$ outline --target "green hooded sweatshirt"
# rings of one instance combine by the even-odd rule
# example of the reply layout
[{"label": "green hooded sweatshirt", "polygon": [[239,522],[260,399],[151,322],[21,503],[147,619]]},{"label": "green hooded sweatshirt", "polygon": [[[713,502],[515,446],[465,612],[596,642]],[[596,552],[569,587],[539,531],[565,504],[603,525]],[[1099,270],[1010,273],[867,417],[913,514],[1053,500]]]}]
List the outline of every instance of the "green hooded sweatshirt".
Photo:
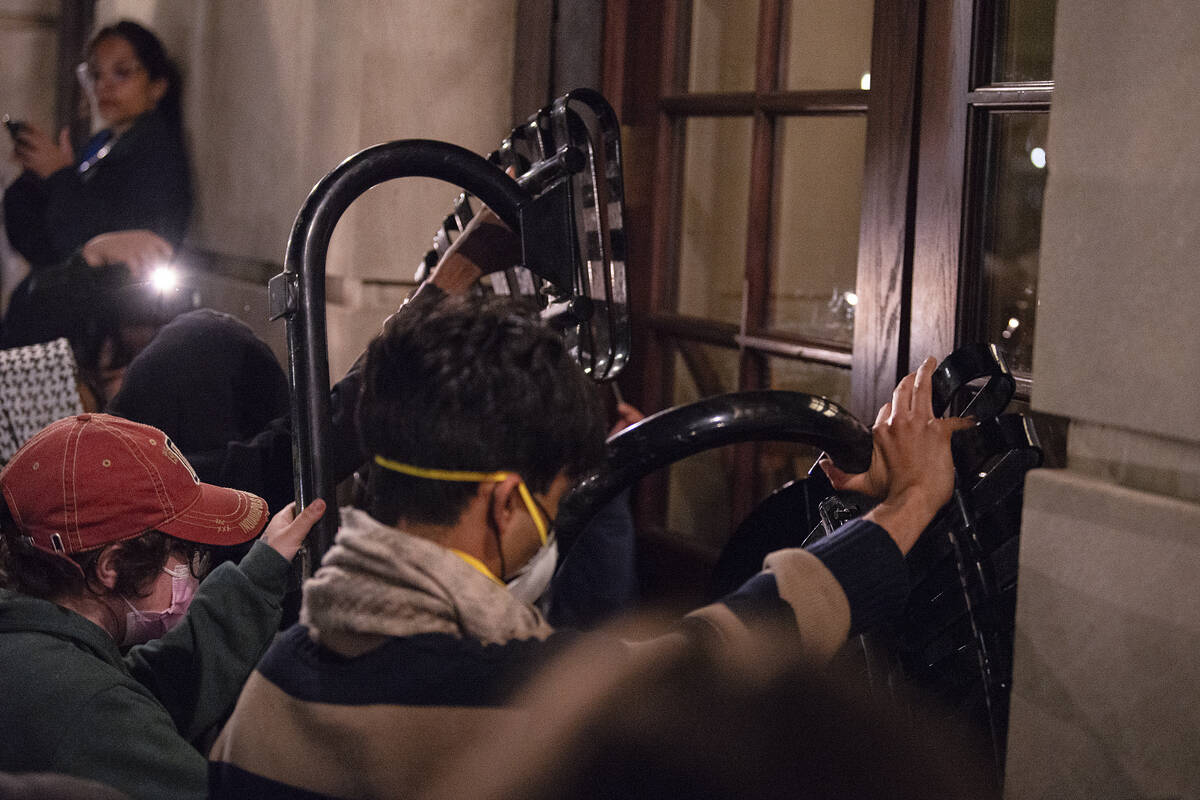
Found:
[{"label": "green hooded sweatshirt", "polygon": [[0,772],[59,772],[100,782],[139,798],[205,798],[207,787],[207,761],[200,751],[232,710],[243,684],[278,629],[290,564],[260,540],[239,564],[223,563],[202,582],[183,621],[160,639],[133,648],[123,657],[109,634],[84,617],[51,602],[0,589],[0,745]]}]

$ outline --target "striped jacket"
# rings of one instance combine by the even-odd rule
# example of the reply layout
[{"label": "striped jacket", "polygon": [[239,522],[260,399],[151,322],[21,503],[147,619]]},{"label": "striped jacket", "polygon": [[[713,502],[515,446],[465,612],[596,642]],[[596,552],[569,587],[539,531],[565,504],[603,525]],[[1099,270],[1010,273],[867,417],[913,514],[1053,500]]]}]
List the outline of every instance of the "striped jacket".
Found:
[{"label": "striped jacket", "polygon": [[[233,715],[210,754],[210,794],[215,798],[405,797],[417,794],[458,751],[528,712],[506,703],[507,697],[577,635],[564,632],[492,643],[442,630],[376,638],[356,654],[328,647],[303,624],[292,627],[278,639],[245,686]],[[908,590],[907,571],[900,552],[882,527],[858,519],[806,550],[784,550],[769,555],[763,571],[723,600],[692,613],[667,636],[716,636],[735,649],[750,642],[750,632],[761,620],[783,621],[794,630],[807,657],[818,661],[830,658],[850,634],[864,630],[900,609]],[[459,570],[451,559],[442,565],[444,583],[487,581],[471,569]],[[649,649],[614,639],[613,648],[626,648],[634,659]]]}]

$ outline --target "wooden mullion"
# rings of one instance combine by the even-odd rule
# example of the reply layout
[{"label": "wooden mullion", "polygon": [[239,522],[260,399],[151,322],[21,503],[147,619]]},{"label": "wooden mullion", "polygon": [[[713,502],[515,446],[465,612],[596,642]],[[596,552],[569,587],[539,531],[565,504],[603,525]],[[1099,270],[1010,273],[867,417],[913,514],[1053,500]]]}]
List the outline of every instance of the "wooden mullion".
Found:
[{"label": "wooden mullion", "polygon": [[[678,240],[681,214],[683,143],[683,123],[667,113],[656,102],[654,187],[653,191],[651,252],[648,266],[650,274],[647,310],[652,313],[674,308],[677,280]],[[677,93],[686,69],[690,4],[684,0],[668,0],[661,6],[659,23],[662,34],[656,97]],[[674,360],[669,339],[646,327],[647,339],[644,347],[641,372],[643,410],[651,414],[672,404]],[[636,514],[639,524],[664,524],[669,486],[666,471],[660,471],[643,480],[636,499]]]},{"label": "wooden mullion", "polygon": [[876,0],[871,65],[872,87],[868,112],[856,288],[858,298],[854,331],[851,412],[861,419],[872,420],[878,407],[890,397],[906,349],[908,332],[905,328],[906,278],[912,266],[912,212],[914,201],[914,150],[921,0]]},{"label": "wooden mullion", "polygon": [[674,339],[685,339],[723,348],[748,350],[775,357],[800,360],[841,368],[852,367],[851,349],[842,343],[780,331],[749,331],[742,333],[736,324],[670,312],[657,312],[634,319],[638,325],[656,334]]},{"label": "wooden mullion", "polygon": [[1034,88],[989,87],[968,92],[964,100],[972,106],[985,107],[1007,107],[1036,109],[1041,108],[1049,108],[1053,92],[1052,83]]},{"label": "wooden mullion", "polygon": [[605,48],[603,61],[602,86],[621,122],[625,180],[626,229],[628,240],[626,275],[631,313],[633,317],[633,348],[628,369],[620,384],[624,394],[637,408],[658,409],[663,399],[658,384],[662,369],[656,366],[651,373],[647,365],[660,365],[662,359],[651,331],[643,330],[640,321],[650,310],[655,276],[661,272],[654,264],[656,170],[661,161],[659,149],[659,114],[657,99],[659,95],[663,30],[661,6],[642,3],[637,0],[608,0],[605,4]]},{"label": "wooden mullion", "polygon": [[759,105],[763,110],[773,114],[782,115],[826,116],[831,115],[860,115],[866,113],[869,99],[869,91],[858,89],[840,90],[766,92],[759,96]]},{"label": "wooden mullion", "polygon": [[[767,316],[770,276],[771,216],[774,191],[775,119],[761,109],[756,109],[753,123],[745,266],[745,287],[741,331],[764,327]],[[780,38],[783,4],[780,0],[761,0],[756,58],[755,92],[761,95],[775,90],[778,81]],[[757,445],[750,443],[734,447],[732,491],[732,520],[743,519],[756,505],[759,485]],[[766,358],[759,352],[743,347],[739,361],[739,390],[764,389],[770,381]]]},{"label": "wooden mullion", "polygon": [[860,89],[847,90],[777,91],[771,90],[751,92],[719,93],[691,93],[662,97],[662,108],[669,113],[682,116],[748,116],[760,110],[782,115],[812,115],[861,114],[866,112],[870,93]]},{"label": "wooden mullion", "polygon": [[762,339],[767,339],[786,344],[797,344],[806,345],[849,355],[852,351],[852,347],[844,342],[811,335],[796,331],[767,327],[758,329],[748,328],[743,334],[747,336]]},{"label": "wooden mullion", "polygon": [[730,323],[664,311],[653,313],[638,321],[648,328],[660,334],[676,338],[686,338],[721,347],[737,349],[738,326]]},{"label": "wooden mullion", "polygon": [[[760,109],[754,112],[753,122],[745,265],[745,292],[741,331],[765,328],[767,318],[770,275],[771,218],[774,192],[775,151],[775,119]],[[782,0],[761,0],[756,62],[756,92],[762,94],[774,90],[778,81],[780,28],[782,17]],[[764,376],[743,374],[741,389],[762,389]]]},{"label": "wooden mullion", "polygon": [[927,354],[942,358],[954,349],[963,222],[966,139],[968,120],[967,96],[969,87],[971,27],[973,4],[970,0],[955,0],[943,3],[930,3],[926,7],[923,36],[921,99],[920,174],[918,178],[912,280],[911,326],[907,359],[900,364],[901,371],[914,368]]},{"label": "wooden mullion", "polygon": [[[660,108],[657,115],[656,130],[655,183],[653,197],[653,236],[650,266],[652,272],[648,308],[651,313],[673,309],[676,294],[678,239],[682,174],[682,124]],[[647,349],[643,370],[648,409],[656,410],[669,404],[672,360],[664,342],[655,335]],[[670,34],[677,29],[681,2],[673,0],[664,5],[662,53],[659,74],[659,95],[672,90],[677,82],[679,51],[682,36]]]},{"label": "wooden mullion", "polygon": [[678,116],[746,116],[752,114],[757,106],[756,94],[752,92],[739,92],[735,93],[705,93],[681,94],[661,98],[661,108],[667,113]]},{"label": "wooden mullion", "polygon": [[636,116],[638,112],[634,107],[633,98],[637,93],[629,89],[635,78],[631,66],[637,57],[631,51],[633,42],[630,33],[631,17],[633,11],[630,7],[631,0],[606,0],[604,7],[604,30],[601,75],[601,89],[623,124],[629,124],[631,116]]}]

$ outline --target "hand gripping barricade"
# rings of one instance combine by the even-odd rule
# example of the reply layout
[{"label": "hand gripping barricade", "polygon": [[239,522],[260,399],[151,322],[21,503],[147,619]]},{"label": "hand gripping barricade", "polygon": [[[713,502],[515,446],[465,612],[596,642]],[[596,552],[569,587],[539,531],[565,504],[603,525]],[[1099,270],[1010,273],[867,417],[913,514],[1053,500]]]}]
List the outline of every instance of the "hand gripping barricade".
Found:
[{"label": "hand gripping barricade", "polygon": [[[517,127],[488,160],[448,143],[408,139],[374,146],[347,159],[317,184],[297,216],[288,245],[284,271],[270,282],[272,318],[287,318],[296,494],[300,507],[319,496],[334,497],[328,457],[330,421],[324,283],[325,257],[334,226],[349,205],[372,186],[396,177],[433,177],[465,189],[439,233],[417,276],[433,265],[472,216],[471,197],[488,205],[521,239],[523,265],[493,278],[495,291],[530,295],[540,303],[546,322],[562,330],[582,366],[596,381],[614,378],[629,357],[629,322],[624,273],[623,200],[619,141],[615,117],[600,94],[577,89]],[[1003,414],[1016,384],[993,346],[968,346],[950,355],[937,369],[934,381],[935,412],[975,415],[977,426],[955,434],[953,445],[958,484],[953,501],[938,515],[908,557],[915,588],[896,627],[860,641],[864,668],[879,687],[900,675],[933,690],[991,733],[1001,770],[1010,678],[1020,496],[1025,472],[1041,463],[1041,450],[1029,419]],[[649,472],[704,450],[745,441],[778,440],[806,443],[825,450],[847,472],[866,470],[872,451],[870,429],[832,401],[798,392],[762,391],[722,395],[655,414],[609,440],[607,464],[583,480],[562,502],[556,520],[561,562],[600,507]],[[766,552],[823,535],[858,512],[859,498],[838,496],[818,468],[773,493],[739,525],[713,571],[712,592],[726,592],[757,571]],[[317,563],[337,533],[334,509],[309,534],[310,563]],[[511,180],[502,168],[515,167],[519,177]]]},{"label": "hand gripping barricade", "polygon": [[[1042,464],[1042,452],[1031,420],[1019,414],[1004,414],[1016,384],[994,345],[966,345],[939,364],[933,381],[934,413],[976,417],[975,427],[955,433],[951,444],[956,471],[955,497],[936,517],[907,557],[913,588],[907,606],[894,627],[858,641],[862,667],[872,685],[884,689],[901,677],[936,694],[960,716],[972,721],[992,740],[998,780],[1002,774],[1011,680],[1020,502],[1025,472]],[[567,552],[596,511],[632,483],[659,468],[711,448],[752,440],[798,441],[821,447],[847,472],[865,471],[871,461],[871,432],[848,412],[826,399],[795,392],[765,391],[721,395],[655,414],[609,439],[607,465],[587,476],[560,504],[556,525],[562,551]],[[766,553],[817,539],[861,512],[864,498],[838,495],[815,464],[807,478],[786,484],[763,501],[736,529],[714,567],[709,594],[713,599],[733,590],[760,569]]]},{"label": "hand gripping barricade", "polygon": [[[567,94],[514,130],[489,161],[456,145],[428,140],[400,140],[372,146],[344,160],[315,186],[297,216],[288,243],[283,272],[270,281],[271,319],[287,318],[288,370],[292,394],[293,459],[297,502],[301,508],[317,497],[334,497],[329,458],[330,419],[325,297],[325,262],[332,231],[349,205],[374,185],[400,177],[437,178],[466,190],[455,224],[466,225],[471,195],[487,205],[521,239],[522,269],[509,270],[510,290],[533,296],[543,309],[543,316],[563,332],[584,369],[596,380],[614,379],[629,358],[630,334],[624,272],[623,195],[619,130],[614,112],[599,93],[580,89]],[[312,531],[306,556],[315,564],[333,542],[338,514],[332,508]],[[446,250],[452,225],[446,223],[435,247]],[[508,165],[519,171],[515,180],[504,173]]]},{"label": "hand gripping barricade", "polygon": [[[494,292],[535,298],[547,322],[561,331],[580,364],[597,382],[614,378],[624,367],[630,351],[630,329],[625,278],[624,194],[618,119],[605,99],[592,89],[575,89],[542,109],[512,131],[487,160],[517,175],[517,183],[537,197],[541,207],[527,234],[548,249],[539,267],[516,266],[489,276]],[[424,279],[476,213],[470,193],[459,195],[415,274],[418,283]]]}]

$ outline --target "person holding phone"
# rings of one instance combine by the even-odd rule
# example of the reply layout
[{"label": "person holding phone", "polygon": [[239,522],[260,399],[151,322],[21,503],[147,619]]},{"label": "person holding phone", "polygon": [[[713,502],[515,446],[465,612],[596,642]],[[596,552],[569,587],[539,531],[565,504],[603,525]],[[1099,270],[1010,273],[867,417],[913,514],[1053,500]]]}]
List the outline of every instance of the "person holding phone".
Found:
[{"label": "person holding phone", "polygon": [[73,152],[65,128],[55,137],[28,121],[7,120],[14,140],[14,157],[24,171],[4,194],[5,226],[13,247],[29,261],[33,270],[62,263],[94,236],[111,231],[141,229],[152,231],[175,246],[182,240],[192,208],[190,169],[182,134],[179,74],[156,35],[135,22],[124,20],[100,29],[90,42],[79,74],[95,101],[98,114],[104,125],[78,153]]},{"label": "person holding phone", "polygon": [[[143,260],[110,267],[114,259],[88,257],[98,238],[118,232],[138,232],[124,237],[139,244],[139,252],[170,254],[182,241],[192,206],[190,169],[182,135],[179,74],[155,34],[127,19],[100,29],[90,41],[80,75],[105,126],[77,154],[72,152],[65,129],[56,140],[31,122],[8,120],[15,144],[14,157],[25,170],[4,194],[5,228],[13,248],[30,263],[30,273],[15,287],[4,316],[0,347],[35,344],[64,335],[71,339],[79,365],[95,375],[120,372],[164,321],[156,298],[132,285],[145,277]],[[110,396],[96,381],[102,402]]]}]

